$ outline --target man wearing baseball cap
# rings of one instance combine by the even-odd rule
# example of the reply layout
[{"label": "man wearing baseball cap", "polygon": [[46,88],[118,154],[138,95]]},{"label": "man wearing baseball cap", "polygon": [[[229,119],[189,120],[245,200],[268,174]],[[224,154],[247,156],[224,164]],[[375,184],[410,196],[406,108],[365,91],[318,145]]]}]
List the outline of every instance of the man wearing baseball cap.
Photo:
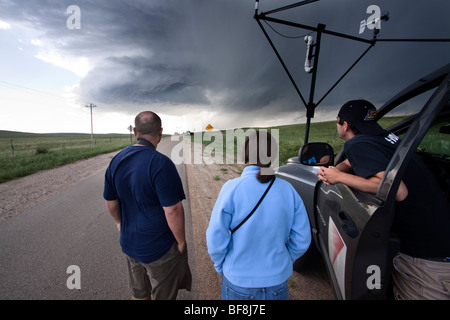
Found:
[{"label": "man wearing baseball cap", "polygon": [[[450,205],[441,191],[437,182],[427,167],[417,155],[413,155],[407,167],[396,196],[395,213],[392,229],[399,237],[401,241],[400,251],[394,259],[393,277],[394,281],[394,295],[396,299],[450,299]],[[346,141],[344,145],[344,152],[347,158],[335,167],[321,167],[317,174],[319,179],[327,185],[341,183],[362,191],[375,194],[387,167],[400,141],[399,137],[383,129],[376,121],[377,111],[373,104],[365,100],[352,100],[342,106],[337,117],[337,130],[340,138]]]}]

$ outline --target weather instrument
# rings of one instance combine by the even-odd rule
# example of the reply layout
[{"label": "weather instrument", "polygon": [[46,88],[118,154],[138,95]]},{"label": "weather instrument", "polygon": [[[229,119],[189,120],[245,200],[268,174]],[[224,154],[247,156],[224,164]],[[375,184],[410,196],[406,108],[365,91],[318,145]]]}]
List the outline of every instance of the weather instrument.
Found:
[{"label": "weather instrument", "polygon": [[304,68],[305,66],[305,72],[307,73],[311,73],[313,69],[313,66],[311,61],[313,57],[314,38],[310,35],[306,35],[304,39],[307,45],[307,47],[305,63]]}]

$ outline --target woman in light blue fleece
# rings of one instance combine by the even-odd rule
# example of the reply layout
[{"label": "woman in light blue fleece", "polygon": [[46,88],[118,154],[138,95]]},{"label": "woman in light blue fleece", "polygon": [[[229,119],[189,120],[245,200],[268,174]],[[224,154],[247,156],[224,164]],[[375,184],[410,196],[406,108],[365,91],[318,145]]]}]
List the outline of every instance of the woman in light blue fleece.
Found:
[{"label": "woman in light blue fleece", "polygon": [[[226,182],[223,186],[214,207],[206,234],[208,252],[218,273],[223,276],[222,283],[222,299],[227,300],[267,299],[274,300],[289,300],[287,281],[293,271],[293,264],[309,247],[311,240],[310,226],[306,210],[302,200],[296,191],[288,182],[270,175],[261,175],[261,167],[269,167],[271,163],[261,163],[259,147],[254,165],[249,164],[249,159],[252,159],[249,144],[250,138],[245,141],[245,161],[246,165],[241,177]],[[273,178],[275,178],[273,185],[255,212],[235,233],[231,234],[230,230],[234,229],[251,211],[259,200]],[[267,133],[268,149],[273,143],[271,137]],[[259,145],[259,131],[255,135]]]}]

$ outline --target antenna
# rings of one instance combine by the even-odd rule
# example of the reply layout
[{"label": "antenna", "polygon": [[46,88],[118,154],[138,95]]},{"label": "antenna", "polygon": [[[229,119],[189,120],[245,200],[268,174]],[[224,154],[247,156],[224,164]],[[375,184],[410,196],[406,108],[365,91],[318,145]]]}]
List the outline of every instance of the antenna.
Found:
[{"label": "antenna", "polygon": [[[371,40],[355,36],[326,29],[325,25],[320,23],[315,27],[295,22],[272,17],[272,14],[287,10],[318,1],[319,0],[304,0],[290,5],[264,12],[259,13],[259,4],[260,0],[256,0],[254,17],[286,73],[294,88],[307,110],[306,116],[307,120],[305,132],[305,142],[307,144],[311,117],[313,118],[315,109],[369,51],[378,42],[450,42],[450,38],[430,39],[425,38],[419,39],[381,39],[377,38],[379,32],[381,28],[381,20],[388,21],[390,17],[388,12],[382,14],[379,6],[375,5],[371,5],[367,7],[366,13],[370,15],[367,19],[360,22],[360,34],[364,32],[366,28],[372,30],[374,29],[374,34]],[[261,22],[261,21],[274,23],[278,24],[312,31],[308,35],[316,32],[315,39],[311,39],[312,43],[307,50],[305,65],[305,71],[311,70],[312,75],[311,80],[309,102],[306,102],[296,82],[292,76],[281,55]],[[365,43],[369,46],[361,55],[343,74],[322,97],[318,102],[314,102],[315,83],[318,67],[321,38],[322,33],[328,35],[344,39],[356,41],[361,43]],[[310,54],[314,61],[314,66],[311,65],[309,58]],[[305,39],[308,46],[309,39]]]},{"label": "antenna", "polygon": [[304,39],[307,45],[307,47],[305,63],[304,68],[305,66],[305,72],[307,73],[311,73],[313,70],[313,66],[311,63],[311,62],[313,55],[314,40],[312,36],[311,35],[307,35]]},{"label": "antenna", "polygon": [[96,105],[91,103],[90,105],[86,105],[85,107],[90,108],[91,120],[91,140],[93,140],[93,108],[94,108],[98,107]]}]

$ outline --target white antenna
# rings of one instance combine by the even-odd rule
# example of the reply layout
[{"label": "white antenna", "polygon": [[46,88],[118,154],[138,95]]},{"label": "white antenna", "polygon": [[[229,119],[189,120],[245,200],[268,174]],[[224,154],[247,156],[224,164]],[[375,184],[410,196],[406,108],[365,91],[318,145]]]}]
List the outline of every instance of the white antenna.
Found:
[{"label": "white antenna", "polygon": [[307,44],[307,49],[306,54],[305,65],[304,65],[306,74],[307,73],[311,73],[313,71],[313,67],[311,62],[313,55],[314,40],[312,36],[308,35],[304,37],[304,39]]}]

